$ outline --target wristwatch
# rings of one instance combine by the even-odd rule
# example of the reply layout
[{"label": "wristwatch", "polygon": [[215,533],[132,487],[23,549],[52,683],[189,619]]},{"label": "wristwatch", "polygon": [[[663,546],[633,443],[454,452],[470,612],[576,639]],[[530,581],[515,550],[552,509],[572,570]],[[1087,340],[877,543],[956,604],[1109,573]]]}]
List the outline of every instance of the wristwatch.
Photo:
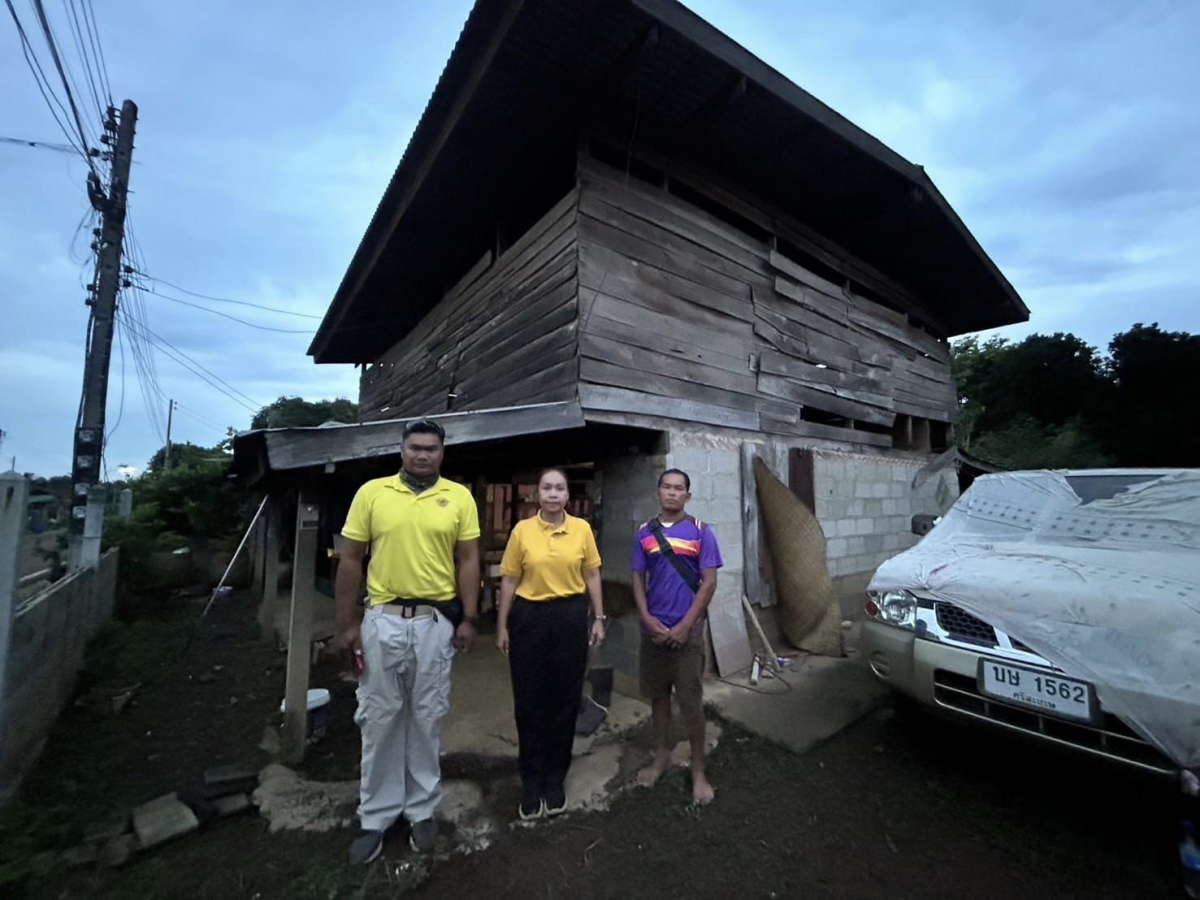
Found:
[{"label": "wristwatch", "polygon": [[463,622],[469,624],[473,627],[477,629],[478,627],[479,617],[478,615],[466,616],[464,614]]}]

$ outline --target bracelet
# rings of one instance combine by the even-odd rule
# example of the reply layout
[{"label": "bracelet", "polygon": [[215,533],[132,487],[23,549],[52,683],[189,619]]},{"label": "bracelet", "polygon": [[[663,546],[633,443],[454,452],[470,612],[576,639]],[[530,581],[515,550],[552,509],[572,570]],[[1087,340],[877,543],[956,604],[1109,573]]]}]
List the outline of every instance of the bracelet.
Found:
[{"label": "bracelet", "polygon": [[598,616],[593,615],[593,621],[598,621],[602,623],[606,623],[609,617],[603,614]]}]

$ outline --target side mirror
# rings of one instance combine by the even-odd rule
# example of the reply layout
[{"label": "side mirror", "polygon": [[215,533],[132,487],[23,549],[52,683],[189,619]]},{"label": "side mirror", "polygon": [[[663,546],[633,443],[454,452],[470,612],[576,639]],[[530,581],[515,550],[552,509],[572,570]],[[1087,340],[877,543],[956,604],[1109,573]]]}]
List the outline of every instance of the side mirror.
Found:
[{"label": "side mirror", "polygon": [[912,516],[911,523],[911,530],[914,535],[922,536],[930,532],[933,528],[938,517],[930,514],[917,514]]}]

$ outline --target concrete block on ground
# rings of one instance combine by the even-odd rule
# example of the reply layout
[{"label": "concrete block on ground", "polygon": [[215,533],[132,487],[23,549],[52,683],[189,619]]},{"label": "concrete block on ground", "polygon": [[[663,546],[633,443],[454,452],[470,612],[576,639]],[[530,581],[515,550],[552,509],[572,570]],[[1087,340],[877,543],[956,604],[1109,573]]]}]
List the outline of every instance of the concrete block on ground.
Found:
[{"label": "concrete block on ground", "polygon": [[211,767],[204,772],[204,782],[206,786],[215,787],[246,782],[257,784],[259,774],[259,770],[253,766],[235,765],[227,765],[223,766]]},{"label": "concrete block on ground", "polygon": [[132,857],[138,847],[138,838],[132,834],[122,834],[113,837],[105,844],[101,853],[101,861],[107,866],[115,868],[125,865]]},{"label": "concrete block on ground", "polygon": [[720,713],[752,731],[779,743],[796,753],[803,753],[838,733],[875,707],[887,694],[887,689],[861,661],[853,659],[834,659],[810,657],[794,669],[786,670],[783,676],[793,689],[766,696],[752,693],[721,682],[706,687],[706,699],[715,704]]},{"label": "concrete block on ground", "polygon": [[252,807],[248,794],[242,792],[218,798],[213,803],[217,815],[222,818],[244,812]]},{"label": "concrete block on ground", "polygon": [[133,826],[141,849],[146,850],[196,830],[199,825],[197,818],[191,809],[179,800],[176,794],[172,793],[158,798],[135,809],[133,813]]}]

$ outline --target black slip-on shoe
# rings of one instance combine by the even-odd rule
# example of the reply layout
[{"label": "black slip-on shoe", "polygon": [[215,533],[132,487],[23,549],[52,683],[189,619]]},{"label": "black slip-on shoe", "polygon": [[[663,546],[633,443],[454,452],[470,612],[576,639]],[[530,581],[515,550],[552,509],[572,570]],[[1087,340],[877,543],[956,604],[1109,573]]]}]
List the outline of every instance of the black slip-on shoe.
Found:
[{"label": "black slip-on shoe", "polygon": [[567,808],[567,800],[564,788],[561,786],[547,788],[543,797],[544,813],[547,816],[556,816],[565,812]]},{"label": "black slip-on shoe", "polygon": [[350,861],[352,865],[366,865],[373,861],[380,855],[383,844],[383,832],[375,830],[362,830],[352,843],[349,852]]},{"label": "black slip-on shoe", "polygon": [[413,851],[419,853],[427,853],[433,849],[437,836],[437,825],[433,817],[413,824],[412,823],[409,839],[410,846]]}]

